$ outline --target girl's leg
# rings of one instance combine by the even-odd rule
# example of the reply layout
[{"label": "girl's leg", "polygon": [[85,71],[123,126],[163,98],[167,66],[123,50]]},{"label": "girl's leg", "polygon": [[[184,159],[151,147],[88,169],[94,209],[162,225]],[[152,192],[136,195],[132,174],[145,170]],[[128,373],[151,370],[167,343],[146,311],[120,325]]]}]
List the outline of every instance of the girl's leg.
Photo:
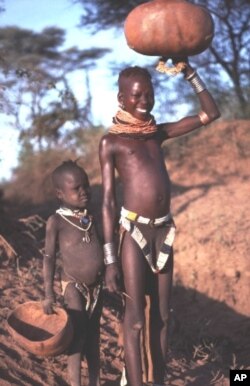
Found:
[{"label": "girl's leg", "polygon": [[88,333],[86,339],[86,357],[88,365],[89,379],[89,386],[100,386],[100,321],[102,309],[102,295],[99,295],[99,299],[93,314],[90,319],[88,323]]},{"label": "girl's leg", "polygon": [[140,348],[140,334],[144,325],[145,292],[145,269],[146,261],[137,245],[128,233],[126,233],[123,240],[121,256],[125,290],[129,298],[126,297],[126,302],[123,329],[124,327],[124,344],[125,362],[130,386],[142,386],[142,366]]},{"label": "girl's leg", "polygon": [[85,310],[85,303],[83,298],[79,291],[75,288],[74,283],[70,283],[67,287],[65,292],[64,299],[65,305],[70,316],[72,321],[74,334],[73,339],[68,351],[68,373],[70,384],[72,386],[81,386],[81,360],[83,347],[85,342],[87,325],[87,314]]},{"label": "girl's leg", "polygon": [[156,383],[163,384],[164,380],[168,347],[168,333],[169,327],[170,305],[171,291],[172,287],[173,265],[173,254],[171,254],[167,264],[163,272],[153,277],[151,287],[151,303],[150,320],[151,342],[150,342],[154,372],[154,380]]}]

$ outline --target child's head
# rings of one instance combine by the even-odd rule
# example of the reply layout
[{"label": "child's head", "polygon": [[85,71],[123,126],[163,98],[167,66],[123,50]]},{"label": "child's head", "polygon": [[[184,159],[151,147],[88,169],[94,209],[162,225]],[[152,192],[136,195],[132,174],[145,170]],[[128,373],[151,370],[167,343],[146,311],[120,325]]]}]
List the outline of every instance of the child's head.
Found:
[{"label": "child's head", "polygon": [[146,69],[136,66],[132,67],[129,67],[120,72],[118,80],[119,91],[118,94],[118,100],[120,104],[121,108],[128,112],[135,117],[141,120],[147,120],[152,109],[154,105],[154,92],[150,73]]},{"label": "child's head", "polygon": [[64,162],[55,169],[52,174],[52,180],[57,196],[63,205],[72,209],[78,209],[86,207],[90,198],[90,187],[88,177],[84,169],[78,165],[76,161],[69,160]]}]

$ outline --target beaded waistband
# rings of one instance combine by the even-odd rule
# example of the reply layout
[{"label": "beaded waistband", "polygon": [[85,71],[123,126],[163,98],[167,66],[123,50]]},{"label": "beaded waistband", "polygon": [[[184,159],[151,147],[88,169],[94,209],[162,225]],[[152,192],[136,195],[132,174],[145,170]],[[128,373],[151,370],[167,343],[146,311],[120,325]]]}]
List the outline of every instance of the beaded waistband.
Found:
[{"label": "beaded waistband", "polygon": [[123,217],[131,221],[132,221],[144,224],[148,224],[152,226],[156,225],[160,225],[172,219],[172,217],[171,213],[169,213],[163,217],[152,219],[141,216],[134,212],[128,210],[123,207],[122,206],[121,213],[121,217]]}]

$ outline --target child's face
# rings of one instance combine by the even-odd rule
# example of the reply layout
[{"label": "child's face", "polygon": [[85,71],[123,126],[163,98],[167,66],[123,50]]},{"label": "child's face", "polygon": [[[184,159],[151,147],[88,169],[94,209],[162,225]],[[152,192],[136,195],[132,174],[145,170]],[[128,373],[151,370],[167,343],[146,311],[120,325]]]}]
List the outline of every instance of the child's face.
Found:
[{"label": "child's face", "polygon": [[61,188],[57,190],[57,197],[61,200],[62,204],[68,208],[73,209],[81,209],[86,207],[89,201],[90,197],[90,187],[88,179],[85,173],[80,169],[76,168],[76,169],[70,172],[65,172],[62,177]]},{"label": "child's face", "polygon": [[150,112],[152,111],[154,104],[154,92],[153,87],[151,82],[147,77],[141,76],[137,76],[129,78],[125,81],[123,86],[122,91],[119,92],[118,97],[119,102],[123,105],[125,111],[129,112],[132,115],[137,119],[145,121],[149,119]]}]

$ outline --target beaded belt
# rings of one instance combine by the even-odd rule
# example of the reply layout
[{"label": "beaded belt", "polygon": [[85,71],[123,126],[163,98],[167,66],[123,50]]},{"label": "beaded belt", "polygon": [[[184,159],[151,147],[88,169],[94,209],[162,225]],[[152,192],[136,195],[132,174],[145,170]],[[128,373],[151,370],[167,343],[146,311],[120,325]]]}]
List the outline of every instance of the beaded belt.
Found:
[{"label": "beaded belt", "polygon": [[128,220],[144,224],[147,224],[153,227],[154,226],[160,225],[172,219],[172,217],[171,213],[169,213],[166,215],[162,217],[154,219],[151,219],[141,216],[134,212],[128,210],[123,207],[122,206],[121,212],[121,216],[124,218],[128,219]]}]

